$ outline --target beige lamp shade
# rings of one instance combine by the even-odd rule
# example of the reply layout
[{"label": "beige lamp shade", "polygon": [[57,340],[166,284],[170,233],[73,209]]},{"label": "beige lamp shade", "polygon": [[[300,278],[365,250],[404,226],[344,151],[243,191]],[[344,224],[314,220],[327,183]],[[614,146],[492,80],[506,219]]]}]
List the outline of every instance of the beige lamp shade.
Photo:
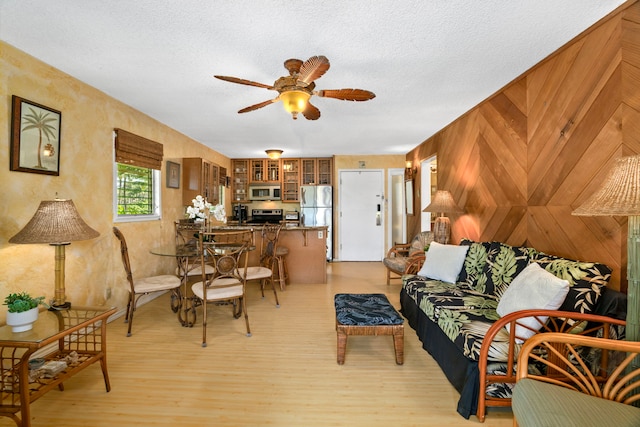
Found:
[{"label": "beige lamp shade", "polygon": [[[586,216],[627,216],[628,229],[627,238],[627,273],[628,287],[627,291],[628,299],[625,337],[630,341],[640,341],[640,155],[617,158],[614,166],[599,190],[590,197],[578,208],[572,212],[573,215]],[[640,365],[640,359],[633,362],[636,366]]]},{"label": "beige lamp shade", "polygon": [[80,216],[72,200],[54,199],[56,200],[42,201],[34,215],[21,231],[9,239],[10,243],[26,244],[45,243],[51,244],[85,240],[91,239],[99,236],[98,232],[87,225]]},{"label": "beige lamp shade", "polygon": [[614,166],[599,190],[590,197],[578,208],[572,212],[573,215],[584,216],[629,216],[640,215],[640,155],[635,155],[616,159]]},{"label": "beige lamp shade", "polygon": [[425,212],[434,212],[439,214],[435,221],[433,230],[434,236],[434,241],[443,244],[449,243],[451,231],[450,220],[443,215],[446,213],[460,213],[464,211],[455,203],[450,192],[446,190],[437,190],[430,204],[422,210]]},{"label": "beige lamp shade", "polygon": [[55,294],[51,305],[55,309],[66,309],[70,307],[70,303],[66,301],[65,288],[65,247],[69,242],[92,239],[99,236],[98,232],[87,225],[80,216],[72,200],[55,199],[41,202],[34,215],[21,231],[9,239],[9,243],[30,244],[46,243],[55,247]]},{"label": "beige lamp shade", "polygon": [[429,205],[423,209],[423,212],[448,213],[462,213],[463,211],[455,202],[450,192],[446,190],[437,190]]}]

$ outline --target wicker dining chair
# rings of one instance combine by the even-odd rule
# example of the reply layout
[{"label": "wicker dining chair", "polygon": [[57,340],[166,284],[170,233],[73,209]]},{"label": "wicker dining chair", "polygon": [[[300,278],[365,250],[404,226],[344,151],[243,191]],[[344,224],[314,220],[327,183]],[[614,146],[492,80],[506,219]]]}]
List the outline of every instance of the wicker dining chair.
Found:
[{"label": "wicker dining chair", "polygon": [[117,227],[113,227],[113,231],[120,243],[122,260],[126,275],[130,286],[125,321],[128,325],[127,336],[131,336],[132,325],[134,314],[139,298],[144,295],[154,292],[170,290],[172,292],[171,303],[171,308],[175,312],[179,309],[181,298],[180,290],[181,282],[180,278],[174,275],[162,275],[139,278],[134,278],[132,272],[128,251],[127,243],[123,234]]},{"label": "wicker dining chair", "polygon": [[261,234],[261,243],[260,264],[257,266],[249,266],[247,269],[247,274],[246,278],[247,282],[255,280],[260,280],[262,298],[265,298],[264,291],[266,283],[269,282],[273,291],[276,303],[276,307],[280,307],[275,284],[274,270],[279,268],[279,260],[276,255],[277,251],[279,234],[282,226],[281,224],[274,225],[270,224],[265,224],[262,229]]},{"label": "wicker dining chair", "polygon": [[[198,235],[206,230],[206,226],[204,222],[193,222],[185,220],[177,220],[175,223],[175,242],[177,247],[184,246],[190,246],[197,248],[199,243],[198,239]],[[199,257],[189,257],[183,264],[176,267],[176,275],[186,280],[190,278],[200,278],[202,274],[202,268]],[[205,274],[210,275],[214,274],[214,267],[209,264],[205,264]]]},{"label": "wicker dining chair", "polygon": [[[207,329],[207,309],[208,303],[215,303],[221,305],[228,303],[232,304],[234,318],[238,318],[244,313],[247,335],[251,336],[245,296],[247,263],[249,247],[252,243],[252,230],[247,230],[228,232],[203,232],[199,234],[200,254],[202,268],[201,281],[192,285],[192,290],[196,299],[195,304],[200,303],[203,307],[203,337],[202,346],[207,347],[206,335]],[[207,275],[204,270],[208,263],[214,264],[215,274]]]}]

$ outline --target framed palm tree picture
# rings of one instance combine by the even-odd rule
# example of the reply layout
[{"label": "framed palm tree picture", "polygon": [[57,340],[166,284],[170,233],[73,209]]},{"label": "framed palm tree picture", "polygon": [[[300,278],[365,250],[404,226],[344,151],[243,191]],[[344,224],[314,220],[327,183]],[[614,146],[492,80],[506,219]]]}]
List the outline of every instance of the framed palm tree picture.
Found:
[{"label": "framed palm tree picture", "polygon": [[10,159],[10,170],[50,175],[59,176],[61,112],[14,95],[12,95],[12,119]]}]

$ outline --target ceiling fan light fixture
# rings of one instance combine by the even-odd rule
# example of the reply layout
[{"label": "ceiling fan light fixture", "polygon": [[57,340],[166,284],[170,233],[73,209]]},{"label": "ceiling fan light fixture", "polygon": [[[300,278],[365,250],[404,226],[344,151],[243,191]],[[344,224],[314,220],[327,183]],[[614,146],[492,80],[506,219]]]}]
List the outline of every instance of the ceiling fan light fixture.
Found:
[{"label": "ceiling fan light fixture", "polygon": [[280,98],[286,111],[292,114],[294,119],[296,118],[297,114],[304,111],[310,98],[311,94],[307,92],[300,90],[289,90],[281,93]]},{"label": "ceiling fan light fixture", "polygon": [[276,160],[280,158],[283,152],[283,150],[277,149],[268,149],[270,150],[265,150],[266,153],[269,158],[273,160]]}]

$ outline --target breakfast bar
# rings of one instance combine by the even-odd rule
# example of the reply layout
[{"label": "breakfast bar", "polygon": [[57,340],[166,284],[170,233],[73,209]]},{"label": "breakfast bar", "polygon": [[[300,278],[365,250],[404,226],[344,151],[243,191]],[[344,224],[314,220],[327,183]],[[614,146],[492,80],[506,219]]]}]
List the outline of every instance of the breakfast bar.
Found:
[{"label": "breakfast bar", "polygon": [[[288,279],[288,283],[295,284],[322,284],[327,283],[327,226],[286,226],[281,229],[278,246],[287,247],[289,251],[286,260]],[[253,229],[255,246],[259,248],[261,244],[261,225],[229,225],[212,228],[217,229]],[[252,251],[249,255],[249,265],[258,265],[260,256],[259,251]]]}]

